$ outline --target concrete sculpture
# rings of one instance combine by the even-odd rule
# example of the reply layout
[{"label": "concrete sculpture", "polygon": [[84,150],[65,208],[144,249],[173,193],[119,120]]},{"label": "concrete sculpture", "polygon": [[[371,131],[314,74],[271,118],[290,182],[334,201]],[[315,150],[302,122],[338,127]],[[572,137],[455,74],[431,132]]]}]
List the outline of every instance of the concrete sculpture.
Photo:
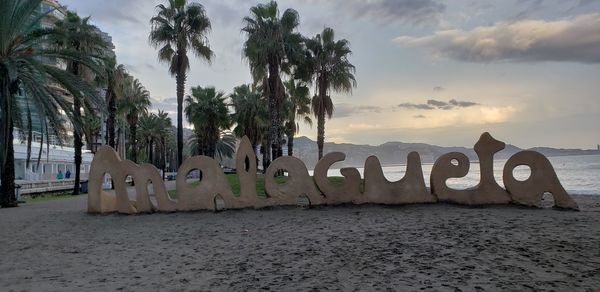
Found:
[{"label": "concrete sculpture", "polygon": [[257,169],[257,162],[255,153],[252,145],[248,137],[244,136],[240,141],[236,155],[236,168],[240,185],[240,195],[239,199],[242,200],[244,205],[247,206],[259,207],[265,204],[259,200],[256,189]]},{"label": "concrete sculpture", "polygon": [[[175,202],[169,198],[163,181],[159,174],[158,170],[152,165],[146,164],[139,166],[130,161],[122,161],[111,147],[101,147],[97,152],[91,168],[89,177],[88,210],[93,213],[100,213],[117,212],[127,214],[150,212],[157,210],[167,212],[172,211],[176,211]],[[115,195],[110,194],[102,190],[103,176],[108,173],[111,177],[114,185]],[[136,192],[135,201],[130,201],[127,190],[126,179],[129,174],[136,183]],[[147,187],[149,182],[152,183],[158,206],[154,206],[150,200]]]},{"label": "concrete sculpture", "polygon": [[368,157],[365,163],[364,173],[365,179],[365,188],[364,195],[359,202],[364,203],[393,204],[428,203],[432,203],[437,201],[436,197],[431,194],[427,189],[425,183],[419,154],[415,152],[408,153],[405,177],[396,182],[389,182],[385,177],[380,163],[378,158],[374,156]]},{"label": "concrete sculpture", "polygon": [[[552,194],[556,207],[567,209],[577,209],[577,203],[570,197],[561,184],[550,162],[546,157],[539,153],[534,151],[521,151],[512,156],[505,164],[503,172],[503,180],[506,188],[511,195],[514,202],[522,205],[539,207],[544,193],[548,192]],[[516,167],[523,165],[527,165],[531,170],[529,178],[523,181],[518,180],[513,176],[513,171]]]},{"label": "concrete sculpture", "polygon": [[[310,205],[319,205],[324,203],[324,197],[318,190],[310,176],[306,167],[302,161],[296,157],[286,156],[282,156],[273,161],[265,173],[265,190],[268,196],[269,206],[278,205],[296,205],[299,197],[304,196],[310,201]],[[278,183],[275,179],[275,175],[280,171],[284,171],[288,173],[287,180],[283,183]]]},{"label": "concrete sculpture", "polygon": [[[448,201],[461,204],[474,205],[499,204],[508,204],[511,200],[510,195],[496,182],[493,172],[493,155],[505,148],[505,143],[495,139],[487,132],[482,134],[479,140],[475,145],[474,149],[479,159],[480,171],[480,181],[478,185],[473,188],[465,190],[457,190],[449,188],[446,184],[446,179],[464,177],[468,173],[470,166],[469,159],[462,153],[454,152],[443,155],[434,163],[430,179],[430,183],[433,194],[441,201]],[[451,163],[454,161],[458,162],[455,164]]]},{"label": "concrete sculpture", "polygon": [[[343,153],[328,153],[317,165],[312,179],[302,161],[294,157],[280,157],[270,165],[265,174],[265,186],[267,197],[259,197],[256,190],[257,167],[255,151],[247,137],[241,139],[236,156],[236,165],[240,188],[240,196],[234,195],[222,170],[214,159],[203,156],[190,157],[179,168],[176,180],[177,200],[170,199],[158,170],[150,164],[137,165],[130,161],[122,161],[114,150],[107,146],[100,147],[93,160],[89,178],[88,213],[107,213],[116,212],[124,214],[203,210],[215,210],[219,198],[227,209],[254,208],[285,205],[296,205],[299,197],[306,197],[312,205],[332,205],[346,203],[361,204],[365,203],[390,204],[432,203],[438,201],[448,201],[460,204],[474,205],[503,204],[511,203],[539,207],[544,193],[549,191],[553,195],[556,207],[577,210],[577,205],[562,187],[549,160],[541,154],[533,151],[522,151],[512,156],[504,166],[503,179],[506,190],[497,183],[493,174],[493,155],[505,147],[504,143],[495,139],[487,133],[483,133],[474,148],[480,160],[480,183],[472,189],[456,190],[446,186],[447,179],[464,177],[469,171],[469,160],[464,154],[456,152],[443,155],[435,161],[430,178],[431,192],[426,189],[419,154],[413,151],[408,155],[406,174],[400,181],[390,182],[385,178],[379,160],[373,155],[365,161],[364,178],[364,191],[361,190],[361,176],[356,168],[343,168],[341,172],[344,178],[340,186],[332,184],[327,177],[327,170],[335,163],[346,159]],[[519,181],[513,175],[513,170],[522,164],[531,167],[531,175],[527,180]],[[114,194],[101,190],[104,174],[110,174],[114,185]],[[131,199],[127,189],[126,179],[129,175],[135,183],[135,196]],[[201,176],[196,185],[189,182],[188,175],[196,169]],[[276,175],[282,172],[287,172],[286,182],[277,182]],[[147,188],[152,183],[156,204],[152,200]]]},{"label": "concrete sculpture", "polygon": [[327,153],[316,165],[313,174],[316,185],[326,197],[326,203],[329,205],[357,202],[361,200],[361,177],[359,171],[355,168],[342,168],[340,171],[344,178],[341,185],[335,185],[330,182],[327,175],[329,169],[334,163],[342,161],[345,159],[345,154],[339,152]]}]

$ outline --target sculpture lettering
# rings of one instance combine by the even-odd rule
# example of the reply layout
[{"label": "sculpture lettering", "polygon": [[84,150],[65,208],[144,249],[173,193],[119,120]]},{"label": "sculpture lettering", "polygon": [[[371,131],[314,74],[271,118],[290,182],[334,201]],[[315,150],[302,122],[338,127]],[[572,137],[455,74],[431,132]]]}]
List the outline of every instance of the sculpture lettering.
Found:
[{"label": "sculpture lettering", "polygon": [[[204,210],[215,210],[217,198],[221,199],[227,209],[260,208],[271,206],[296,205],[300,196],[307,198],[312,205],[361,204],[369,203],[394,205],[398,204],[431,203],[446,201],[465,205],[516,204],[539,207],[544,193],[549,191],[554,197],[555,207],[578,210],[578,206],[561,185],[549,160],[541,154],[533,151],[522,151],[514,155],[506,162],[503,173],[504,189],[496,181],[493,174],[493,155],[506,147],[504,143],[495,139],[488,133],[483,133],[474,148],[479,158],[480,170],[480,183],[472,189],[456,190],[446,186],[446,179],[463,177],[468,173],[470,164],[466,155],[456,152],[445,154],[438,158],[434,164],[430,179],[431,190],[426,189],[419,154],[411,151],[408,156],[405,177],[393,183],[385,178],[379,160],[373,155],[365,161],[363,189],[360,174],[356,168],[341,168],[343,179],[341,184],[334,184],[327,178],[327,171],[333,164],[345,160],[345,154],[337,152],[327,154],[317,164],[312,178],[303,162],[297,158],[285,156],[277,159],[270,165],[265,174],[265,188],[267,197],[259,197],[256,190],[256,156],[247,137],[241,139],[236,155],[236,164],[241,193],[237,197],[232,191],[224,174],[215,159],[203,156],[190,157],[182,164],[176,177],[177,200],[170,198],[157,169],[149,164],[136,165],[132,162],[121,160],[112,148],[104,146],[98,150],[92,163],[89,179],[88,213],[105,213],[116,212],[126,214]],[[522,182],[513,177],[514,168],[523,165],[530,166],[531,176]],[[114,194],[102,190],[102,180],[107,172],[114,182]],[[135,196],[133,200],[129,196],[125,180],[129,175],[135,183]],[[188,182],[188,173],[199,170],[200,180],[196,186]],[[147,186],[151,181],[157,204],[150,199]],[[283,171],[287,173],[285,182],[278,182],[275,176]]]}]

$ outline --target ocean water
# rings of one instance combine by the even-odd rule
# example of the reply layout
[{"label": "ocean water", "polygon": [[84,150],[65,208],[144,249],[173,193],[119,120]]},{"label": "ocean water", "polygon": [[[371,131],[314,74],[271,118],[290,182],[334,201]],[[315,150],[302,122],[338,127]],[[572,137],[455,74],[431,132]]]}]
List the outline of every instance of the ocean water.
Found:
[{"label": "ocean water", "polygon": [[[572,156],[548,157],[554,168],[561,183],[568,193],[573,194],[585,194],[600,195],[600,155],[587,155],[583,156]],[[452,178],[447,181],[448,186],[457,189],[465,189],[477,185],[480,171],[478,162],[471,162],[469,173],[465,177],[459,178]],[[382,167],[384,174],[389,181],[396,181],[404,177],[406,165],[391,165]],[[502,176],[503,168],[507,160],[494,160],[494,175],[498,183],[503,187]],[[530,173],[530,168],[523,166],[515,168],[514,173],[515,178],[522,180],[527,179]],[[431,171],[433,164],[423,164],[422,166],[426,184],[429,188],[429,180]],[[341,176],[340,169],[334,164],[327,174],[330,176]],[[357,168],[363,178],[364,168]]]}]

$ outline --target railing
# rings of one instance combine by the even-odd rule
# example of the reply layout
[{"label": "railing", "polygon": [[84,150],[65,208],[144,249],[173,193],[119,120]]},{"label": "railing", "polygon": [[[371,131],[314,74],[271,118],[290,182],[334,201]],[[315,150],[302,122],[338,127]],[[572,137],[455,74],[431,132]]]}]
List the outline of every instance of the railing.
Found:
[{"label": "railing", "polygon": [[31,194],[51,192],[60,191],[64,191],[73,189],[74,183],[74,179],[63,179],[61,180],[53,180],[31,181],[16,181],[16,185],[17,184],[21,186],[20,193],[21,195],[26,194]]}]

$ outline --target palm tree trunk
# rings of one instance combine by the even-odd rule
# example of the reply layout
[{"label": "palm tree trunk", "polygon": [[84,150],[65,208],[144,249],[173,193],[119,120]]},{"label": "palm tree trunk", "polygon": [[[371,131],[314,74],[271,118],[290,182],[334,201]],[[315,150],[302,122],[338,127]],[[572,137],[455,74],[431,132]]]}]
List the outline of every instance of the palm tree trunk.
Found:
[{"label": "palm tree trunk", "polygon": [[293,149],[294,141],[293,143],[294,137],[294,135],[287,135],[288,143],[287,142],[288,146],[287,153],[288,151],[288,156],[293,156]]},{"label": "palm tree trunk", "polygon": [[[5,137],[7,141],[3,141],[2,145],[7,148],[0,150],[1,151],[6,154],[3,161],[0,159],[4,164],[0,170],[1,171],[0,180],[1,178],[0,197],[0,207],[4,208],[11,207],[17,207],[18,205],[15,194],[15,173],[13,139],[13,124],[12,119],[7,123],[2,119],[1,125],[8,125],[6,126],[2,126],[3,131],[8,133],[2,133],[2,137]],[[6,106],[3,106],[2,111],[2,118],[6,117],[10,117],[7,113]],[[8,96],[5,95],[2,97],[8,99]]]},{"label": "palm tree trunk", "polygon": [[199,131],[196,131],[196,137],[197,151],[197,155],[203,155],[204,153],[204,147],[202,142],[203,140],[202,136],[201,136]]},{"label": "palm tree trunk", "polygon": [[206,146],[207,146],[207,154],[206,156],[213,158],[215,157],[216,151],[216,144],[218,143],[219,137],[219,133],[218,129],[214,129],[209,136],[208,142]]},{"label": "palm tree trunk", "polygon": [[[184,72],[185,68],[180,68],[176,75],[177,90],[177,162],[179,167],[182,164],[183,160],[183,107],[184,92],[185,88],[186,76]],[[186,53],[179,50],[177,54]]]},{"label": "palm tree trunk", "polygon": [[14,158],[13,139],[13,124],[11,112],[9,109],[13,96],[9,89],[9,84],[8,80],[4,78],[0,80],[0,139],[0,206],[1,208],[16,206],[17,204],[15,196]]},{"label": "palm tree trunk", "polygon": [[[77,126],[74,125],[74,133],[73,137],[74,141],[74,152],[75,174],[75,178],[72,195],[75,196],[80,194],[80,185],[81,173],[80,173],[82,158],[82,149],[83,145],[81,131],[82,131],[81,108],[81,100],[77,96],[73,96],[73,114],[74,122]],[[70,70],[75,76],[79,76],[79,62],[72,62]]]},{"label": "palm tree trunk", "polygon": [[280,152],[279,149],[281,147],[280,134],[280,111],[278,99],[277,95],[278,93],[277,86],[278,88],[278,81],[279,71],[278,64],[273,60],[269,65],[269,71],[268,84],[269,88],[268,105],[270,124],[270,137],[272,156],[271,154],[271,159],[273,160],[277,159]]},{"label": "palm tree trunk", "polygon": [[[119,154],[119,150],[121,141],[121,137],[122,131],[121,127],[117,127],[117,133],[115,141],[115,149]],[[124,157],[120,157],[123,158],[124,160]]]},{"label": "palm tree trunk", "polygon": [[115,149],[116,149],[115,138],[115,131],[116,109],[116,103],[114,94],[112,86],[109,81],[108,90],[107,88],[106,96],[108,115],[106,123],[106,136],[107,144]]},{"label": "palm tree trunk", "polygon": [[81,104],[81,100],[77,97],[73,97],[74,117],[75,122],[79,123],[79,127],[74,127],[74,144],[75,152],[74,156],[75,168],[75,178],[72,195],[76,196],[80,194],[81,167],[82,159],[82,150],[83,144],[81,134],[81,110],[80,112]]},{"label": "palm tree trunk", "polygon": [[263,151],[262,152],[263,157],[262,160],[263,170],[263,174],[267,172],[266,171],[268,167],[270,164],[269,156],[270,150],[267,145],[271,144],[267,141],[263,141],[262,148]]},{"label": "palm tree trunk", "polygon": [[135,163],[137,163],[137,149],[136,130],[136,125],[135,123],[131,123],[130,126],[130,137],[131,143],[130,141],[131,149],[131,153],[132,155],[131,160]]},{"label": "palm tree trunk", "polygon": [[148,156],[149,163],[154,165],[153,145],[153,141],[154,140],[150,139],[148,147],[149,147],[149,149],[148,153],[149,157]]},{"label": "palm tree trunk", "polygon": [[318,120],[317,127],[318,133],[317,137],[318,153],[318,160],[321,160],[323,156],[324,141],[325,129],[325,112],[324,110],[318,114]]},{"label": "palm tree trunk", "polygon": [[161,166],[162,170],[162,179],[164,182],[165,178],[166,165],[167,157],[167,151],[165,143],[165,137],[161,138],[162,148],[161,156],[162,162]]},{"label": "palm tree trunk", "polygon": [[325,117],[327,110],[325,105],[325,101],[327,94],[326,77],[322,75],[318,78],[319,86],[319,96],[321,103],[321,110],[318,114],[317,129],[318,133],[317,137],[318,153],[318,160],[321,160],[323,156],[324,141],[325,137],[324,138],[325,132]]}]

